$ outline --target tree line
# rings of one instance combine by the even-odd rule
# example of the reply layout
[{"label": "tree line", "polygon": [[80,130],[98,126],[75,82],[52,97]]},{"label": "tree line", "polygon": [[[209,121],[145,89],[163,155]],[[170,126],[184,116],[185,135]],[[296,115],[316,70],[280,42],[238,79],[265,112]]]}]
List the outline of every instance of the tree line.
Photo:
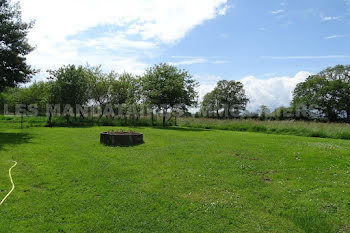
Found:
[{"label": "tree line", "polygon": [[272,111],[265,105],[260,106],[257,112],[250,112],[246,110],[249,99],[246,94],[243,84],[239,82],[223,80],[218,82],[214,90],[206,94],[202,101],[198,104],[198,93],[196,89],[198,82],[186,71],[165,63],[161,63],[146,70],[143,75],[137,76],[130,73],[103,72],[100,67],[67,65],[55,70],[50,70],[47,81],[35,82],[26,87],[5,87],[0,94],[0,103],[5,106],[6,112],[19,112],[18,106],[27,111],[34,109],[39,114],[48,116],[49,125],[55,113],[66,118],[68,125],[73,117],[84,119],[90,110],[98,122],[103,116],[112,118],[116,117],[136,121],[142,116],[150,116],[153,126],[155,115],[161,116],[164,127],[167,122],[180,116],[191,116],[189,108],[197,108],[200,112],[194,113],[195,117],[217,118],[221,119],[234,118],[269,120],[318,120],[335,122],[340,121],[350,122],[350,84],[349,80],[350,66],[340,65],[326,69],[315,75],[311,75],[303,82],[298,84],[293,93],[293,99],[289,107],[279,107]]},{"label": "tree line", "polygon": [[[290,106],[282,106],[277,108],[272,111],[265,105],[260,106],[256,112],[250,112],[245,109],[246,105],[249,100],[246,96],[242,84],[234,81],[220,81],[212,92],[206,94],[201,105],[201,111],[195,114],[197,117],[228,118],[236,117],[245,119],[250,118],[264,120],[313,120],[335,122],[350,122],[350,65],[338,65],[326,69],[314,75],[309,76],[305,81],[298,84],[293,92],[293,99]],[[231,108],[235,114],[230,114]]]},{"label": "tree line", "polygon": [[239,82],[223,80],[218,82],[214,90],[204,96],[202,102],[198,105],[197,81],[186,71],[165,63],[158,64],[146,70],[142,76],[136,76],[130,73],[124,73],[120,74],[115,72],[105,73],[98,67],[67,65],[55,70],[48,71],[49,75],[47,82],[35,82],[28,86],[19,88],[20,84],[27,83],[38,71],[27,64],[26,57],[34,48],[28,43],[27,36],[34,23],[22,22],[19,4],[10,4],[10,0],[0,0],[0,103],[4,108],[4,113],[9,111],[18,112],[28,111],[40,114],[47,113],[49,125],[55,112],[64,116],[69,124],[71,117],[84,119],[87,109],[98,109],[97,113],[92,112],[92,116],[98,115],[98,121],[104,116],[130,118],[137,121],[140,116],[150,114],[153,123],[155,114],[162,116],[162,125],[166,125],[167,115],[171,114],[168,120],[183,115],[191,115],[188,108],[201,108],[195,115],[196,117],[219,118],[245,118],[277,120],[291,119],[304,120],[312,120],[343,121],[350,122],[350,66],[340,65],[326,69],[315,75],[311,75],[303,82],[298,84],[293,93],[293,99],[289,107],[282,106],[271,112],[266,105],[261,106],[257,112],[250,112],[245,109],[250,100],[246,94],[243,84]]},{"label": "tree line", "polygon": [[194,79],[187,71],[165,63],[161,63],[150,68],[141,76],[136,76],[130,73],[125,73],[119,74],[115,72],[105,73],[98,67],[68,65],[60,67],[59,69],[49,71],[50,76],[47,81],[35,82],[27,87],[17,88],[7,88],[1,94],[1,99],[8,111],[19,112],[18,108],[21,107],[21,111],[27,111],[35,105],[38,114],[47,114],[50,125],[53,113],[57,113],[61,116],[65,117],[68,124],[71,120],[71,117],[78,118],[84,118],[87,112],[94,108],[94,116],[98,115],[98,120],[104,116],[113,118],[116,117],[130,118],[137,121],[141,115],[151,115],[154,121],[153,114],[156,113],[162,115],[162,122],[165,127],[168,114],[171,118],[177,116],[179,112],[187,112],[189,107],[196,106],[198,95],[196,91],[197,82]]}]

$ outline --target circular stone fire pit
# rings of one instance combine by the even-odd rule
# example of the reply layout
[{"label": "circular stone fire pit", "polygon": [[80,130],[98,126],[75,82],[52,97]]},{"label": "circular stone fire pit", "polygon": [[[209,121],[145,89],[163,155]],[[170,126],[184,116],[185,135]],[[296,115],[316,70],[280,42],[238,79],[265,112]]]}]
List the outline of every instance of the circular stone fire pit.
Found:
[{"label": "circular stone fire pit", "polygon": [[108,146],[114,147],[119,146],[130,146],[137,145],[143,143],[143,134],[139,133],[131,132],[122,132],[124,131],[115,132],[111,131],[113,132],[104,132],[100,134],[100,143],[105,145]]}]

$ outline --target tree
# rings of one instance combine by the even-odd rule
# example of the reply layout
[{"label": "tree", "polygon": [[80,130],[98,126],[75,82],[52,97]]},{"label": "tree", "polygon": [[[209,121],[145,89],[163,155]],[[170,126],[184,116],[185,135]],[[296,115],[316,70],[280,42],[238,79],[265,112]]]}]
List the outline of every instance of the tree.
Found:
[{"label": "tree", "polygon": [[197,102],[197,93],[195,90],[197,83],[193,78],[187,71],[178,69],[174,66],[162,63],[153,67],[149,68],[141,79],[143,93],[145,97],[147,103],[156,106],[159,111],[162,111],[163,115],[163,126],[167,125],[166,124],[166,117],[168,110],[179,109],[186,111],[187,107],[194,106]]},{"label": "tree", "polygon": [[[74,117],[76,118],[78,105],[83,106],[88,102],[90,94],[89,93],[89,82],[87,73],[85,68],[82,66],[77,67],[73,65],[67,65],[69,66],[64,66],[54,71],[49,71],[54,81],[53,85],[51,87],[50,93],[51,95],[50,100],[55,101],[54,103],[58,103],[62,105],[70,105],[73,109]],[[66,115],[67,121],[69,123],[69,114]],[[81,116],[84,117],[82,113],[80,112]]]},{"label": "tree", "polygon": [[13,5],[11,4],[9,0],[0,0],[0,71],[0,92],[6,87],[16,87],[18,84],[28,82],[35,72],[26,62],[26,57],[34,48],[28,44],[27,37],[29,30],[33,25],[33,23],[24,23],[21,18],[21,11],[18,3]]},{"label": "tree", "polygon": [[121,75],[113,73],[115,74],[113,75],[117,77],[116,78],[113,82],[110,90],[111,98],[111,103],[118,106],[118,110],[124,117],[126,121],[127,119],[127,108],[126,106],[128,98],[129,90],[128,92],[130,78],[131,80],[133,75],[125,73]]},{"label": "tree", "polygon": [[267,115],[270,114],[270,109],[265,105],[261,105],[259,108],[259,115],[261,120],[265,120]]},{"label": "tree", "polygon": [[135,120],[135,114],[137,119],[139,118],[140,106],[141,95],[141,91],[140,80],[130,73],[125,73],[118,75],[118,79],[113,82],[111,90],[112,102],[117,105],[120,109],[126,121],[129,112],[133,120]]},{"label": "tree", "polygon": [[208,118],[209,117],[213,114],[210,114],[214,112],[216,113],[216,117],[219,118],[220,116],[219,112],[222,107],[219,98],[218,93],[218,89],[216,88],[211,92],[207,93],[204,97],[201,106],[201,112],[204,112]]},{"label": "tree", "polygon": [[322,71],[318,74],[323,77],[328,81],[330,85],[327,89],[327,94],[333,96],[333,103],[336,107],[339,112],[345,112],[347,121],[350,122],[350,65],[336,65],[338,66],[328,68]]},{"label": "tree", "polygon": [[21,104],[25,104],[27,108],[29,105],[33,105],[33,104],[37,106],[40,114],[45,114],[46,106],[48,102],[48,99],[50,83],[41,81],[39,82],[35,82],[31,85],[29,87],[21,88],[22,92],[18,101]]},{"label": "tree", "polygon": [[218,98],[220,102],[220,103],[224,108],[224,113],[226,118],[228,117],[232,117],[231,111],[233,111],[237,113],[242,110],[246,110],[246,106],[249,101],[248,97],[246,96],[244,88],[242,83],[240,82],[223,80],[218,82],[217,86]]},{"label": "tree", "polygon": [[295,109],[293,107],[289,107],[279,106],[281,107],[277,107],[271,114],[271,117],[274,119],[278,120],[295,119],[296,117],[295,113]]},{"label": "tree", "polygon": [[100,68],[101,67],[85,67],[85,69],[87,73],[89,93],[90,93],[89,99],[93,102],[94,105],[98,105],[101,109],[101,113],[99,117],[98,121],[102,118],[103,114],[103,110],[106,106],[107,104],[111,102],[112,98],[111,93],[110,91],[112,86],[115,79],[115,76],[113,72],[107,75],[102,72]]},{"label": "tree", "polygon": [[49,87],[49,83],[41,81],[39,82],[35,82],[28,87],[18,88],[6,88],[2,94],[4,98],[4,103],[8,104],[9,111],[14,112],[16,108],[16,105],[23,105],[22,107],[27,109],[31,105],[37,109],[38,109],[40,114],[44,114],[46,109],[46,104],[48,103]]},{"label": "tree", "polygon": [[336,121],[339,117],[344,118],[344,115],[349,123],[350,121],[350,66],[339,65],[334,67],[326,69],[315,75],[309,77],[303,82],[298,84],[295,89],[293,95],[293,101],[292,103],[295,109],[299,105],[304,105],[308,114],[314,111],[318,111],[328,118],[329,121]]}]

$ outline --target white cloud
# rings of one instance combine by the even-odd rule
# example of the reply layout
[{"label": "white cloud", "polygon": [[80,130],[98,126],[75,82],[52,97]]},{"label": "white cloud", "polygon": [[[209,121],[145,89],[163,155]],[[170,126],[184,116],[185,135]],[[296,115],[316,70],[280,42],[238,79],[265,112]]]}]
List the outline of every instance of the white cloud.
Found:
[{"label": "white cloud", "polygon": [[185,65],[202,64],[224,64],[229,63],[229,61],[223,60],[213,60],[208,58],[216,58],[214,57],[203,57],[185,56],[172,56],[172,58],[179,59],[185,59],[183,60],[182,60],[174,62],[167,62],[170,64],[176,66],[181,65]]},{"label": "white cloud", "polygon": [[271,14],[280,14],[285,12],[285,10],[281,9],[277,10],[270,11]]},{"label": "white cloud", "polygon": [[311,73],[301,71],[293,77],[277,77],[266,79],[259,79],[255,77],[251,76],[244,78],[240,80],[243,84],[245,88],[246,92],[250,99],[250,103],[248,105],[248,109],[253,111],[257,109],[261,105],[266,105],[272,110],[280,106],[289,106],[292,99],[292,93],[297,84],[304,81]]},{"label": "white cloud", "polygon": [[143,62],[144,58],[159,53],[160,47],[166,45],[170,45],[182,39],[190,30],[206,21],[227,13],[227,0],[131,0],[127,1],[119,0],[25,0],[17,0],[21,3],[23,18],[27,21],[33,19],[37,22],[29,34],[30,43],[38,47],[29,57],[29,62],[37,67],[45,69],[54,68],[62,64],[73,63],[83,63],[88,62],[94,65],[101,64],[108,67],[115,66],[117,62],[126,65],[125,69],[132,71],[148,65]]},{"label": "white cloud", "polygon": [[200,84],[197,89],[197,90],[199,94],[199,100],[202,101],[205,94],[206,94],[212,91],[215,87],[218,81],[222,80],[223,79],[219,76],[213,75],[201,75],[196,74],[194,77],[199,83]]},{"label": "white cloud", "polygon": [[217,61],[212,61],[211,64],[226,64],[230,62],[226,60],[215,60]]},{"label": "white cloud", "polygon": [[[260,79],[253,76],[249,76],[239,80],[238,81],[242,82],[246,91],[247,96],[250,98],[250,102],[247,107],[249,111],[254,111],[258,109],[260,105],[266,105],[272,110],[280,106],[289,106],[292,99],[292,93],[297,84],[304,81],[311,73],[303,71],[299,71],[294,77],[275,77],[267,79]],[[217,81],[222,80],[221,76],[202,76],[196,75],[195,77],[200,83],[200,87],[196,90],[199,91],[200,100],[202,100],[205,94],[211,91],[215,88]]]},{"label": "white cloud", "polygon": [[328,40],[331,39],[342,38],[350,36],[348,35],[330,35],[332,36],[328,36],[324,38],[324,39]]},{"label": "white cloud", "polygon": [[329,21],[338,20],[342,17],[338,16],[321,16],[321,19],[324,21]]},{"label": "white cloud", "polygon": [[175,66],[182,65],[190,65],[195,64],[208,63],[208,60],[207,59],[199,58],[191,58],[193,59],[184,60],[176,62],[170,62],[168,63]]}]

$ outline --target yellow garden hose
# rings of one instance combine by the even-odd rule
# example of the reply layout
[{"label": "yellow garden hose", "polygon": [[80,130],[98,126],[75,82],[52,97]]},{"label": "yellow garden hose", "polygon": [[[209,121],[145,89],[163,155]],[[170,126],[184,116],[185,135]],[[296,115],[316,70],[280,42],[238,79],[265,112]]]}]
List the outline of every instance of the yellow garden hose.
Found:
[{"label": "yellow garden hose", "polygon": [[15,187],[11,174],[12,167],[13,168],[18,164],[16,163],[18,162],[14,161],[13,160],[14,164],[9,170],[9,175],[12,186],[12,188],[8,194],[4,197],[0,203],[0,207],[4,202],[7,198],[8,198],[15,188]]}]

